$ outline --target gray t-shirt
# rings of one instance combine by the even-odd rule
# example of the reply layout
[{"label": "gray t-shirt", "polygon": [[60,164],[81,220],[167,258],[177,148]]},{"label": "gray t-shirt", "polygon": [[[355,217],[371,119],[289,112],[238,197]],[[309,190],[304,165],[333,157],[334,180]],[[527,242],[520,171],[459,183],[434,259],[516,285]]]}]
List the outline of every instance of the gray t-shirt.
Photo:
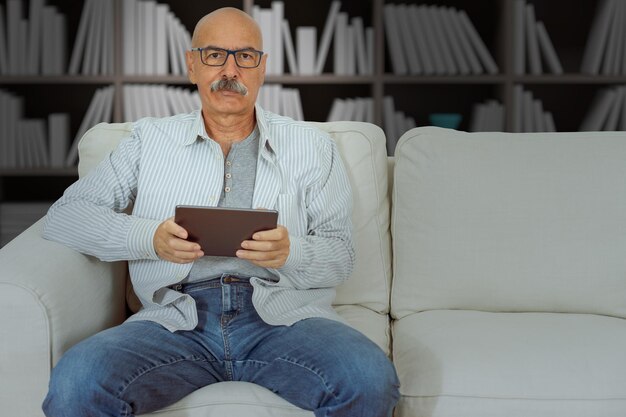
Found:
[{"label": "gray t-shirt", "polygon": [[[218,206],[233,208],[251,208],[252,204],[256,175],[259,141],[259,131],[257,126],[250,135],[243,141],[233,143],[224,163],[224,183]],[[255,265],[246,260],[233,257],[205,256],[195,261],[189,274],[183,282],[190,282],[216,278],[225,273],[248,277],[252,276],[277,280],[278,278],[266,269]]]}]

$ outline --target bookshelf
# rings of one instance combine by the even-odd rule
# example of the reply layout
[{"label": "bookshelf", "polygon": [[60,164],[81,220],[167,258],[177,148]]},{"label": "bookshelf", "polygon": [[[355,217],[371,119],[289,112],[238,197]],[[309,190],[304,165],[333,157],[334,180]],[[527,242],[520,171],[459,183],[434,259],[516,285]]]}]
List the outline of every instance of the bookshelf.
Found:
[{"label": "bookshelf", "polygon": [[[369,75],[334,75],[333,70],[333,42],[321,75],[267,75],[266,83],[299,89],[305,118],[309,120],[325,121],[335,98],[370,97],[374,102],[373,122],[383,127],[384,119],[383,101],[386,96],[393,97],[397,109],[414,118],[418,125],[429,125],[428,114],[436,112],[455,112],[463,115],[459,130],[469,129],[473,105],[493,98],[505,106],[505,131],[513,131],[514,86],[520,85],[542,101],[544,108],[551,111],[558,131],[574,131],[578,129],[597,93],[604,88],[626,84],[626,75],[593,75],[581,73],[581,65],[588,37],[600,0],[548,0],[526,0],[533,5],[536,17],[544,23],[564,70],[562,74],[515,74],[514,28],[515,0],[434,0],[430,1],[368,0],[342,0],[341,11],[362,18],[364,26],[373,26],[373,73]],[[465,11],[498,67],[498,73],[473,75],[399,75],[394,73],[384,26],[385,6],[397,4],[446,6]],[[113,0],[113,73],[104,75],[0,75],[0,88],[24,98],[24,116],[28,118],[45,118],[51,112],[65,112],[70,114],[70,143],[72,142],[95,91],[102,87],[113,86],[112,121],[123,121],[123,90],[128,85],[153,84],[192,88],[184,75],[126,75],[123,69],[124,48],[123,15],[124,0]],[[55,200],[77,178],[76,168],[0,168],[0,202]],[[171,0],[157,0],[168,5],[170,10],[191,34],[197,19],[216,8],[227,6],[240,8],[252,14],[254,6],[270,8],[273,0],[219,0],[215,1],[189,0],[182,2]],[[317,26],[318,46],[332,0],[285,1],[284,16],[289,21],[292,37],[295,43],[296,26]],[[83,6],[87,0],[46,0],[44,4],[52,6],[66,16],[67,30],[66,40],[68,64],[79,28]],[[30,0],[23,0],[23,17],[27,18]],[[8,0],[0,0],[0,6],[4,9],[5,25]],[[563,10],[567,10],[567,19],[563,19]]]}]

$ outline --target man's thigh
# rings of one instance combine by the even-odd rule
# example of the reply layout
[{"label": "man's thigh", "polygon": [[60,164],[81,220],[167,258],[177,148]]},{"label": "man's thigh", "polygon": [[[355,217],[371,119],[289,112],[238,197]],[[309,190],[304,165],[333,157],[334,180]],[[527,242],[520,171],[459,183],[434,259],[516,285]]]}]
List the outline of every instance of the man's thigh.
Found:
[{"label": "man's thigh", "polygon": [[222,365],[207,348],[202,339],[192,332],[180,332],[172,333],[158,324],[146,320],[126,323],[99,333],[72,347],[61,359],[53,371],[50,384],[50,391],[46,403],[63,399],[84,404],[94,402],[118,414],[121,409],[137,414],[157,410],[178,400],[201,387],[222,380]]},{"label": "man's thigh", "polygon": [[267,336],[250,351],[248,359],[238,363],[240,379],[264,386],[301,408],[312,410],[325,410],[319,415],[338,415],[381,416],[388,415],[398,398],[398,380],[393,366],[383,351],[363,334],[344,324],[331,320],[315,318],[303,320],[291,326],[277,326],[267,332]]}]

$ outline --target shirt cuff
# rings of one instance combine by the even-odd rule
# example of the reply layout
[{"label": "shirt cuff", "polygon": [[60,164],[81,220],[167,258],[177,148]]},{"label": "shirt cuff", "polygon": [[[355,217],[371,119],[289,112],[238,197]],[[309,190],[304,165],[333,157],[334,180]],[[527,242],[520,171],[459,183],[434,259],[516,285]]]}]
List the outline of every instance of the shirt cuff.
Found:
[{"label": "shirt cuff", "polygon": [[130,254],[133,259],[145,259],[160,260],[155,250],[153,240],[157,229],[162,221],[149,219],[135,218],[129,232],[127,242]]}]

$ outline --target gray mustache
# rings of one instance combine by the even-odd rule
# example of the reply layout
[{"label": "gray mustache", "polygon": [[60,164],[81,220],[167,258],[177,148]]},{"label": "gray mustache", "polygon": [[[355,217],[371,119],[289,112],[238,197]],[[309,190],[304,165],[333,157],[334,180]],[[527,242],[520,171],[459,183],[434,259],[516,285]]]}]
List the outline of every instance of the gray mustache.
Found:
[{"label": "gray mustache", "polygon": [[214,92],[222,90],[232,91],[240,94],[244,96],[248,94],[248,89],[241,83],[233,78],[228,79],[222,79],[215,81],[211,84],[211,91]]}]

